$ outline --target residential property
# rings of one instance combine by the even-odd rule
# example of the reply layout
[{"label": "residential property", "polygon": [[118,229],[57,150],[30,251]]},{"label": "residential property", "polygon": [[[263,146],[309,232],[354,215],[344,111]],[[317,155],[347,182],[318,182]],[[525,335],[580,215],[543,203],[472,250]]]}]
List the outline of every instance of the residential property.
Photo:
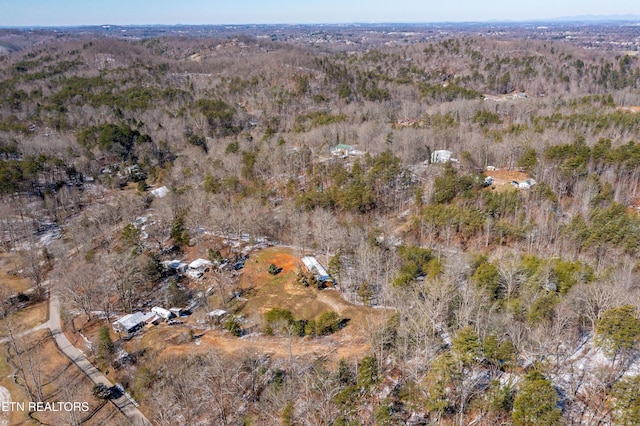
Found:
[{"label": "residential property", "polygon": [[116,332],[129,334],[133,333],[144,326],[145,324],[155,316],[155,313],[151,313],[135,312],[136,313],[129,314],[122,317],[112,323],[112,327]]},{"label": "residential property", "polygon": [[174,317],[174,314],[169,310],[165,309],[161,307],[156,306],[151,309],[153,313],[158,315],[163,318],[163,319],[168,320]]},{"label": "residential property", "polygon": [[313,273],[317,280],[321,282],[325,282],[334,280],[326,270],[318,261],[315,257],[311,256],[302,256],[302,261],[308,270]]},{"label": "residential property", "polygon": [[165,271],[172,271],[176,273],[184,273],[187,271],[188,265],[186,262],[183,262],[179,260],[173,259],[175,260],[170,260],[162,261],[161,264],[162,266]]},{"label": "residential property", "polygon": [[396,129],[397,128],[406,127],[411,127],[418,126],[418,121],[414,119],[404,118],[406,119],[398,119],[395,124]]},{"label": "residential property", "polygon": [[431,163],[437,163],[456,162],[459,160],[452,158],[452,152],[447,150],[436,150],[431,153]]},{"label": "residential property", "polygon": [[518,183],[517,187],[520,189],[528,189],[534,186],[537,182],[533,179],[527,179],[523,181]]},{"label": "residential property", "polygon": [[364,155],[365,152],[354,149],[351,145],[345,144],[339,144],[330,148],[331,154],[338,157],[345,158],[349,156],[349,155],[354,156],[359,156]]},{"label": "residential property", "polygon": [[204,259],[199,258],[190,263],[186,272],[186,274],[192,278],[198,278],[202,277],[204,273],[210,269],[214,265],[211,261]]},{"label": "residential property", "polygon": [[344,157],[348,156],[349,152],[353,149],[351,145],[343,144],[339,144],[330,148],[331,154],[335,156]]}]

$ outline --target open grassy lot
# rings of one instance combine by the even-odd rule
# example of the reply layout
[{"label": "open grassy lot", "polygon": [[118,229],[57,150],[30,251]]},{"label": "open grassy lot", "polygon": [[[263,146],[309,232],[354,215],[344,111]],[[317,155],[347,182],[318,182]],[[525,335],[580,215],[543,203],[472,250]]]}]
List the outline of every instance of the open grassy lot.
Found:
[{"label": "open grassy lot", "polygon": [[18,255],[14,252],[6,253],[8,252],[0,252],[0,286],[8,290],[8,294],[16,294],[28,290],[32,285],[31,281],[16,274],[17,271],[20,270],[22,262]]},{"label": "open grassy lot", "polygon": [[0,319],[0,337],[7,336],[9,327],[10,327],[13,333],[16,334],[37,326],[47,321],[48,317],[48,301],[46,300],[29,306],[16,312],[12,313],[5,318]]},{"label": "open grassy lot", "polygon": [[[324,312],[333,311],[348,321],[345,327],[334,335],[321,338],[297,338],[295,345],[302,352],[324,353],[331,347],[330,354],[345,356],[361,354],[368,350],[368,339],[372,330],[386,318],[387,314],[384,310],[375,309],[347,302],[337,290],[331,289],[319,290],[312,287],[304,287],[296,282],[297,271],[304,268],[301,258],[293,254],[293,249],[285,247],[271,247],[257,253],[246,262],[240,282],[241,288],[250,289],[246,304],[238,312],[256,323],[260,329],[263,314],[270,309],[277,307],[290,310],[296,319],[316,319]],[[283,269],[280,273],[274,276],[268,273],[268,268],[271,263]],[[271,338],[263,336],[264,340],[274,339],[273,344],[280,338]],[[272,348],[278,345],[271,344],[267,346]]]},{"label": "open grassy lot", "polygon": [[[283,247],[273,247],[261,251],[248,259],[245,265],[240,282],[241,288],[250,289],[247,303],[240,312],[250,317],[263,314],[271,308],[278,307],[290,310],[296,318],[311,319],[332,308],[318,299],[319,290],[309,287],[304,287],[296,283],[296,275],[299,269],[304,267],[300,259],[292,254],[292,249]],[[283,270],[278,274],[274,276],[268,273],[268,268],[271,263]]]}]

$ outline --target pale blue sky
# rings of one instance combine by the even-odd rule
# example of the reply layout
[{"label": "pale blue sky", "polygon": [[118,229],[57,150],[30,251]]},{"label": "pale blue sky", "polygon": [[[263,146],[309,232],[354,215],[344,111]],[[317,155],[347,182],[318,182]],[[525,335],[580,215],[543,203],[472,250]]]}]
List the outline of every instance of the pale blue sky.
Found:
[{"label": "pale blue sky", "polygon": [[85,0],[0,0],[0,26],[52,26],[114,24],[121,25],[150,24],[201,24],[302,23],[433,22],[451,21],[528,20],[583,15],[640,14],[640,0],[422,0],[262,0],[105,0],[101,1]]}]

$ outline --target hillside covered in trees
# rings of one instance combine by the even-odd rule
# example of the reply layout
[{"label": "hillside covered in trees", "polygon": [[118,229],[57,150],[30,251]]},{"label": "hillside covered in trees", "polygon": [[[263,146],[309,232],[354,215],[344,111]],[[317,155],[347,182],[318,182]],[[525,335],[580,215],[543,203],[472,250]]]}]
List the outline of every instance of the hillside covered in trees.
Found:
[{"label": "hillside covered in trees", "polygon": [[[423,37],[353,28],[330,30],[268,28],[264,31],[122,37],[103,32],[4,31],[0,35],[0,237],[3,255],[18,254],[21,273],[43,298],[47,289],[60,293],[67,309],[96,324],[111,325],[96,312],[116,315],[138,311],[163,294],[166,306],[187,304],[198,295],[162,271],[161,262],[199,251],[216,265],[229,258],[243,266],[211,275],[211,294],[219,294],[221,306],[239,313],[226,322],[227,334],[286,337],[289,358],[250,350],[235,356],[215,348],[206,355],[175,351],[165,365],[154,360],[152,343],[123,367],[95,348],[102,370],[113,370],[153,423],[267,424],[353,425],[436,424],[638,424],[640,420],[640,257],[640,61],[636,53],[640,29],[623,28],[629,43],[604,43],[591,28],[572,29],[573,37],[528,37],[481,30],[429,29]],[[293,357],[295,344],[351,331],[356,326],[332,313],[302,320],[280,306],[264,315],[265,328],[251,329],[237,304],[246,294],[239,290],[238,270],[252,259],[233,252],[230,240],[255,243],[267,240],[324,260],[340,294],[352,304],[386,313],[385,320],[371,323],[366,355],[355,358]],[[19,314],[11,291],[3,287],[3,318]],[[300,272],[300,286],[318,283]],[[276,281],[282,265],[269,265]]]}]

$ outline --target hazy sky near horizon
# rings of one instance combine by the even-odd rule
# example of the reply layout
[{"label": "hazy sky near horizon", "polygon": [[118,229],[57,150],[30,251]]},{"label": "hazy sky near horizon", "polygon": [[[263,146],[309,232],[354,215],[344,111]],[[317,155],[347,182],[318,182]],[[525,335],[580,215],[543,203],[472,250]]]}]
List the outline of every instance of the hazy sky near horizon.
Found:
[{"label": "hazy sky near horizon", "polygon": [[270,0],[102,0],[0,0],[0,26],[66,26],[111,24],[118,25],[181,24],[266,24],[289,23],[356,23],[405,22],[453,22],[507,20],[521,21],[585,15],[640,14],[640,0],[447,0]]}]

